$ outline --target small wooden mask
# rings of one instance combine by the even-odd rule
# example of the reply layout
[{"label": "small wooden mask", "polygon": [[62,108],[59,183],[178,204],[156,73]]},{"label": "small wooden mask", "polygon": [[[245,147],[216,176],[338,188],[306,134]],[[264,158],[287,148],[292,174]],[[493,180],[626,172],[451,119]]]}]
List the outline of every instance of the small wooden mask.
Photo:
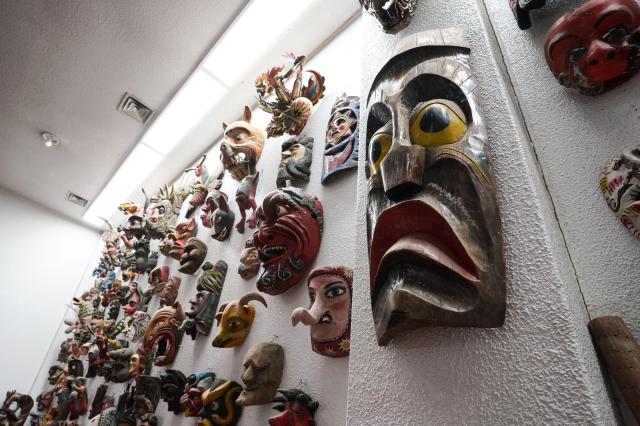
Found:
[{"label": "small wooden mask", "polygon": [[313,156],[313,146],[314,138],[302,135],[291,138],[282,143],[281,149],[282,151],[276,182],[277,187],[291,186],[295,183],[304,182],[308,182],[310,178],[312,160]]},{"label": "small wooden mask", "polygon": [[235,402],[240,406],[260,405],[272,402],[276,394],[282,379],[284,364],[284,352],[283,347],[275,343],[263,342],[257,344],[246,353],[243,362],[244,371],[241,376],[245,388]]},{"label": "small wooden mask", "polygon": [[[240,233],[244,233],[245,223],[246,222],[249,228],[253,229],[256,225],[256,208],[255,195],[259,179],[259,172],[254,175],[246,176],[241,182],[236,192],[236,197],[235,199],[241,214],[241,217],[236,226],[236,230]],[[245,211],[250,209],[253,211],[251,215],[247,220]]]},{"label": "small wooden mask", "polygon": [[384,345],[396,334],[419,325],[482,327],[502,326],[506,309],[505,266],[500,219],[484,121],[479,110],[475,80],[468,65],[469,48],[461,30],[447,29],[422,32],[400,41],[391,58],[375,78],[367,99],[366,138],[369,185],[367,216],[372,310],[379,344]]},{"label": "small wooden mask", "polygon": [[311,342],[313,351],[322,355],[333,357],[343,357],[349,355],[350,339],[352,284],[352,269],[340,266],[323,266],[314,269],[309,275],[308,284],[309,295],[311,304],[309,309],[297,308],[292,312],[292,322],[295,327],[299,321],[310,327]]},{"label": "small wooden mask", "polygon": [[378,21],[385,32],[395,32],[401,29],[407,25],[409,20],[414,14],[417,0],[360,0],[360,4],[364,9],[364,11],[374,16]]},{"label": "small wooden mask", "polygon": [[258,272],[260,267],[260,260],[258,255],[258,251],[255,247],[252,237],[245,242],[245,247],[241,253],[240,258],[240,264],[238,268],[238,273],[242,278],[246,280],[251,278],[255,276]]},{"label": "small wooden mask", "polygon": [[204,227],[213,228],[214,231],[211,237],[219,241],[224,241],[230,236],[235,220],[235,214],[230,209],[228,203],[228,196],[220,191],[220,195],[216,198],[212,197],[208,197],[204,205],[201,210],[202,211],[201,220]]},{"label": "small wooden mask", "polygon": [[321,183],[326,184],[334,173],[353,168],[357,168],[359,143],[359,121],[360,101],[359,97],[351,96],[346,96],[344,93],[341,97],[337,98],[331,112],[326,134]]},{"label": "small wooden mask", "polygon": [[242,181],[246,176],[256,175],[256,165],[261,155],[262,149],[267,137],[266,131],[250,123],[252,114],[251,109],[247,106],[245,106],[242,120],[236,121],[228,124],[223,121],[224,139],[220,146],[221,158],[224,169],[228,171],[235,180]]},{"label": "small wooden mask", "polygon": [[239,299],[221,305],[215,317],[218,324],[218,333],[211,345],[214,347],[227,348],[239,346],[244,342],[249,333],[255,317],[255,307],[248,302],[257,301],[267,307],[267,303],[260,294],[253,292],[244,295]]},{"label": "small wooden mask", "polygon": [[607,162],[602,171],[600,179],[600,186],[607,204],[619,219],[626,229],[633,234],[636,238],[640,238],[640,202],[639,198],[640,190],[640,148],[636,148],[622,154],[619,158]]},{"label": "small wooden mask", "polygon": [[284,292],[299,282],[310,268],[318,253],[323,229],[323,212],[321,203],[318,199],[296,188],[284,188],[269,193],[264,197],[259,214],[263,219],[254,235],[254,244],[258,251],[264,270],[258,281],[257,286],[260,291],[273,295]]},{"label": "small wooden mask", "polygon": [[197,238],[191,237],[186,243],[184,252],[180,259],[180,266],[179,271],[183,273],[191,275],[194,274],[203,263],[207,253],[207,248],[206,244]]},{"label": "small wooden mask", "polygon": [[218,306],[227,271],[227,263],[219,259],[215,266],[206,261],[202,268],[203,271],[198,278],[197,292],[190,301],[190,310],[184,314],[188,317],[182,324],[181,329],[194,340],[198,334],[208,336],[211,329]]},{"label": "small wooden mask", "polygon": [[640,5],[634,0],[589,0],[578,8],[562,17],[554,23],[547,33],[544,43],[545,57],[552,72],[563,86],[577,89],[584,95],[597,95],[625,81],[635,74],[640,66]]},{"label": "small wooden mask", "polygon": [[517,22],[520,29],[523,30],[527,29],[531,27],[530,11],[535,9],[539,9],[545,6],[547,0],[509,0],[509,5],[515,17]]},{"label": "small wooden mask", "polygon": [[223,425],[234,426],[238,424],[242,414],[242,407],[237,404],[236,400],[242,391],[242,387],[238,382],[222,379],[217,379],[210,388],[204,391],[202,395],[202,399],[203,407],[199,415],[201,418],[201,424],[206,425]]},{"label": "small wooden mask", "polygon": [[319,403],[306,393],[299,389],[278,389],[279,395],[272,401],[278,404],[272,408],[280,412],[280,414],[269,418],[268,422],[270,426],[315,426],[314,416],[319,404]]}]

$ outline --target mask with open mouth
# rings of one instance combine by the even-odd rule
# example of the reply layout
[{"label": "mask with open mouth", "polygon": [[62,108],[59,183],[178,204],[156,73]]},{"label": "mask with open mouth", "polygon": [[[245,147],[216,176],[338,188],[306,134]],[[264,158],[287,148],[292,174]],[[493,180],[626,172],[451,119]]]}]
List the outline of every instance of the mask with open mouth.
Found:
[{"label": "mask with open mouth", "polygon": [[479,327],[498,327],[503,324],[505,312],[505,270],[501,226],[485,126],[477,105],[476,83],[468,64],[469,48],[461,30],[447,29],[419,33],[399,42],[392,57],[376,76],[369,95],[366,133],[369,186],[367,215],[371,296],[376,333],[380,345],[385,345],[396,333],[423,325]]},{"label": "mask with open mouth", "polygon": [[323,229],[323,212],[321,203],[318,199],[296,188],[284,188],[266,194],[257,216],[263,219],[258,229],[254,235],[254,244],[257,249],[264,271],[258,281],[257,286],[260,291],[273,295],[279,294],[287,290],[299,282],[310,267],[318,253]]},{"label": "mask with open mouth", "polygon": [[145,351],[154,360],[155,366],[162,366],[171,364],[175,358],[182,338],[182,332],[179,328],[185,318],[182,308],[179,302],[175,302],[173,306],[166,306],[158,310],[152,317],[144,337],[143,343]]},{"label": "mask with open mouth", "polygon": [[332,109],[326,133],[321,183],[325,185],[335,173],[352,168],[357,168],[358,159],[359,129],[358,125],[360,106],[360,101],[359,97],[343,95],[337,99]]},{"label": "mask with open mouth", "polygon": [[319,403],[306,393],[299,389],[278,389],[279,395],[272,401],[278,404],[272,408],[281,413],[268,419],[269,426],[315,426],[314,415],[317,410]]},{"label": "mask with open mouth", "polygon": [[600,186],[607,204],[616,215],[624,226],[637,238],[640,238],[640,148],[636,148],[622,154],[619,158],[607,162],[602,171],[600,181]]},{"label": "mask with open mouth", "polygon": [[292,322],[295,327],[299,321],[310,327],[312,348],[314,352],[331,357],[343,357],[349,355],[350,339],[350,324],[352,289],[352,269],[341,266],[323,266],[314,269],[309,275],[308,286],[311,305],[309,309],[297,308],[292,312]]},{"label": "mask with open mouth", "polygon": [[211,345],[214,347],[227,348],[238,346],[244,342],[250,331],[255,317],[255,307],[248,302],[257,301],[267,307],[267,303],[261,295],[254,292],[243,295],[240,299],[225,303],[221,305],[218,312],[215,316],[218,324],[218,333]]},{"label": "mask with open mouth", "polygon": [[208,250],[205,243],[197,238],[193,237],[187,240],[183,254],[180,259],[180,265],[179,271],[183,273],[191,275],[195,273],[204,261]]},{"label": "mask with open mouth", "polygon": [[224,138],[220,147],[220,156],[224,169],[228,171],[234,179],[240,181],[246,177],[256,173],[256,164],[260,158],[263,146],[267,138],[266,132],[262,129],[250,123],[252,115],[251,109],[245,105],[242,119],[228,124],[223,121]]},{"label": "mask with open mouth", "polygon": [[578,89],[584,95],[597,95],[629,79],[640,67],[640,7],[635,0],[591,0],[557,20],[548,31],[544,43],[545,56],[549,67],[562,86]]}]

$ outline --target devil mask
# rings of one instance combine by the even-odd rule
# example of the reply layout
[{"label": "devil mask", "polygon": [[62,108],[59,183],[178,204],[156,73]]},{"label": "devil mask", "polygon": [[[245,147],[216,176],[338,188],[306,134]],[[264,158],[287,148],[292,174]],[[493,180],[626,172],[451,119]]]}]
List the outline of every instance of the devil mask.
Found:
[{"label": "devil mask", "polygon": [[218,324],[218,334],[212,343],[212,347],[228,348],[241,345],[245,340],[248,335],[255,317],[255,307],[248,302],[255,301],[259,301],[267,308],[267,303],[260,294],[254,292],[243,295],[240,299],[221,305],[215,317]]},{"label": "devil mask", "polygon": [[186,378],[183,373],[177,370],[168,369],[164,373],[160,374],[160,389],[161,397],[167,404],[169,412],[170,411],[177,415],[182,411],[180,404],[180,399],[186,384]]},{"label": "devil mask", "polygon": [[192,374],[187,378],[183,393],[180,399],[180,405],[185,417],[197,417],[203,407],[202,394],[212,386],[215,380],[215,374],[212,372],[197,372],[199,373]]},{"label": "devil mask", "polygon": [[241,376],[245,388],[237,399],[237,404],[241,406],[260,405],[272,402],[276,394],[282,378],[284,365],[284,352],[283,347],[275,343],[263,342],[257,344],[248,351],[243,360],[243,364],[244,370]]},{"label": "devil mask", "polygon": [[590,0],[575,10],[561,17],[549,30],[545,38],[544,45],[546,60],[552,72],[562,85],[571,88],[576,88],[584,95],[597,95],[627,80],[639,68],[640,48],[640,7],[635,0]]},{"label": "devil mask", "polygon": [[348,356],[350,340],[350,325],[352,290],[352,270],[345,267],[324,266],[314,269],[310,274],[308,284],[309,296],[311,303],[310,309],[298,308],[292,312],[292,322],[294,327],[299,321],[310,327],[312,348],[314,352],[331,357],[339,357]]},{"label": "devil mask", "polygon": [[351,168],[357,168],[359,141],[359,130],[358,122],[359,118],[360,102],[359,98],[354,96],[347,96],[344,94],[337,99],[332,109],[326,134],[321,183],[325,185],[334,173]]},{"label": "devil mask", "polygon": [[229,171],[231,175],[234,179],[239,181],[250,175],[256,174],[256,164],[260,157],[263,146],[267,138],[266,132],[262,129],[256,126],[250,124],[252,113],[249,107],[245,106],[242,120],[233,122],[229,124],[223,122],[224,138],[220,148],[222,162],[225,170]]},{"label": "devil mask", "polygon": [[177,194],[173,185],[164,185],[156,195],[151,198],[146,210],[147,224],[152,236],[156,238],[162,238],[176,226],[178,216],[183,199]]},{"label": "devil mask", "polygon": [[207,253],[207,247],[205,243],[195,237],[191,237],[186,243],[184,252],[180,259],[180,266],[179,271],[183,273],[191,275],[195,273],[203,262]]},{"label": "devil mask", "polygon": [[421,33],[400,41],[392,58],[375,77],[368,99],[367,136],[367,159],[369,170],[369,187],[367,216],[372,307],[378,342],[384,346],[395,333],[421,325],[496,327],[503,325],[505,310],[505,274],[501,226],[485,127],[477,105],[476,82],[467,64],[469,49],[461,30],[447,29]]},{"label": "devil mask", "polygon": [[181,283],[181,279],[175,276],[170,278],[163,289],[159,294],[159,301],[160,307],[168,306],[172,306],[175,301],[176,301]]},{"label": "devil mask", "polygon": [[601,189],[607,203],[622,223],[636,238],[640,238],[640,148],[636,148],[622,154],[622,156],[614,160],[609,161],[605,166],[602,171],[600,182]]},{"label": "devil mask", "polygon": [[201,220],[204,227],[213,228],[214,231],[211,237],[219,241],[225,241],[229,236],[235,220],[235,214],[229,208],[226,194],[220,192],[220,196],[216,200],[213,196],[207,198],[204,205],[201,210],[202,211]]},{"label": "devil mask", "polygon": [[415,11],[416,0],[360,0],[360,3],[366,12],[374,16],[378,21],[385,32],[394,32],[404,27],[408,23],[408,19],[414,15]]},{"label": "devil mask", "polygon": [[227,266],[226,262],[219,260],[214,267],[209,261],[202,266],[203,271],[198,279],[197,292],[194,297],[189,302],[191,306],[189,311],[185,314],[187,317],[180,328],[194,339],[195,339],[198,333],[204,335],[209,335],[217,309],[227,270]]},{"label": "devil mask", "polygon": [[184,252],[184,248],[186,243],[189,238],[196,235],[197,231],[197,225],[195,219],[193,219],[189,222],[187,222],[178,224],[173,232],[169,233],[160,246],[160,250],[164,255],[180,261],[180,258]]},{"label": "devil mask", "polygon": [[314,418],[315,412],[320,404],[300,389],[291,389],[285,390],[279,389],[278,391],[281,395],[277,396],[274,400],[277,404],[273,408],[282,413],[268,419],[269,426],[315,426]]},{"label": "devil mask", "polygon": [[179,328],[185,318],[182,308],[178,301],[172,306],[166,306],[158,310],[152,317],[144,337],[143,343],[146,354],[155,360],[155,366],[164,366],[172,363],[177,353],[180,343],[182,337],[182,333]]},{"label": "devil mask", "polygon": [[289,139],[282,143],[282,152],[276,181],[277,187],[289,186],[288,181],[298,182],[301,181],[308,182],[310,178],[310,170],[312,161],[313,147],[313,138],[305,136],[298,136]]},{"label": "devil mask", "polygon": [[258,251],[255,247],[253,240],[253,238],[251,238],[245,242],[245,247],[241,253],[240,258],[240,264],[238,268],[238,272],[240,276],[244,279],[249,279],[253,277],[258,273],[260,266],[260,260],[258,255]]},{"label": "devil mask", "polygon": [[263,219],[258,229],[254,235],[254,244],[258,251],[264,270],[258,281],[257,286],[260,291],[273,295],[284,292],[299,282],[302,277],[310,268],[319,250],[321,237],[323,229],[323,216],[322,205],[318,199],[296,188],[284,188],[265,195],[259,214]]}]

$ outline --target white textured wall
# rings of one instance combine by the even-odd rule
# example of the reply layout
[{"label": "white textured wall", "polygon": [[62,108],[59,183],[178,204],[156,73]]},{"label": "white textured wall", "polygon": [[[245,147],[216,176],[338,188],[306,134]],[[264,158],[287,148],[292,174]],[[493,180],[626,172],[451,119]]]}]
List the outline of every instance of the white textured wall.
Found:
[{"label": "white textured wall", "polygon": [[[377,347],[370,307],[365,217],[367,184],[362,163],[359,171],[355,290],[349,380],[347,423],[351,425],[386,424],[400,425],[437,424],[613,424],[616,420],[586,327],[587,317],[567,251],[517,107],[482,3],[471,0],[419,0],[416,15],[408,27],[395,36],[384,34],[371,17],[364,18],[362,97],[367,95],[372,81],[396,40],[403,36],[424,30],[456,26],[464,28],[471,45],[471,65],[479,84],[480,104],[486,121],[494,167],[504,235],[507,272],[507,313],[505,325],[501,329],[441,328],[424,328],[411,331],[393,339],[387,347]],[[539,98],[553,96],[537,82],[544,69],[530,67],[522,83],[536,82],[529,87]],[[554,127],[552,116],[557,118],[558,110],[550,108],[548,98],[539,107],[549,109],[548,119],[539,124]],[[517,60],[529,61],[537,52],[523,49]],[[492,6],[506,10],[507,0],[491,0]],[[566,111],[565,118],[580,116],[575,107]],[[505,25],[516,26],[504,12]],[[566,144],[556,136],[547,143]],[[520,38],[507,39],[511,45],[519,44]]]},{"label": "white textured wall", "polygon": [[89,262],[98,258],[98,233],[65,218],[0,186],[0,222],[2,226],[2,242],[0,246],[0,263],[2,271],[2,282],[0,290],[0,339],[2,346],[0,353],[0,392],[13,389],[23,393],[28,393],[65,312],[65,304],[70,303],[73,294]]},{"label": "white textured wall", "polygon": [[[306,280],[283,294],[276,296],[263,295],[269,306],[266,310],[261,304],[255,303],[257,314],[251,331],[243,346],[228,349],[212,348],[211,343],[216,333],[215,325],[209,337],[199,337],[195,342],[185,335],[175,361],[169,368],[181,370],[185,375],[204,370],[214,371],[219,377],[234,380],[241,383],[242,357],[256,343],[273,339],[285,348],[285,366],[281,388],[300,387],[319,400],[320,406],[316,414],[318,425],[339,425],[345,423],[347,398],[348,358],[334,359],[315,354],[311,349],[308,326],[292,327],[290,316],[293,309],[309,304]],[[315,265],[340,264],[353,267],[356,241],[353,237],[355,225],[356,170],[345,172],[325,187],[320,184],[325,132],[331,109],[336,97],[345,91],[349,94],[357,94],[360,89],[360,57],[352,42],[359,39],[360,21],[356,21],[324,48],[310,61],[309,66],[320,71],[326,78],[327,91],[324,99],[318,104],[303,133],[315,138],[311,182],[303,188],[311,194],[318,196],[323,205],[325,225],[321,246]],[[255,286],[258,276],[246,281],[237,274],[240,253],[246,240],[253,231],[240,235],[234,229],[228,241],[220,242],[210,238],[211,230],[201,226],[198,210],[195,215],[199,227],[197,237],[206,242],[209,250],[206,259],[213,263],[220,259],[225,260],[229,267],[220,303],[238,298],[246,292],[257,291]],[[255,200],[261,201],[265,194],[276,189],[275,182],[281,150],[280,145],[286,137],[267,140],[258,167],[261,176]],[[170,266],[172,274],[182,278],[178,299],[186,309],[195,291],[197,272],[193,277],[178,272],[179,262],[161,255],[159,264],[165,262]],[[266,424],[268,418],[278,413],[269,405],[245,407],[240,425],[250,426]],[[196,420],[168,413],[165,402],[161,401],[156,412],[162,425],[192,425]],[[234,200],[237,182],[226,175],[221,190],[229,195],[237,223],[240,215]],[[216,145],[209,153],[206,163],[211,171],[219,162],[219,149]],[[265,126],[270,118],[260,111],[254,113],[253,123]],[[242,111],[231,111],[227,117],[214,117],[219,124],[237,119]],[[98,377],[90,381],[89,390],[90,402],[103,379]],[[46,372],[42,373],[32,395],[36,396],[46,385]],[[118,396],[124,389],[124,384],[111,384],[108,393]],[[148,307],[152,314],[158,307],[157,296]],[[334,60],[348,52],[352,55],[341,63]],[[154,367],[151,375],[159,375],[166,367]],[[50,363],[54,361],[58,346],[48,354]],[[138,281],[146,287],[147,279],[145,274]],[[92,279],[87,274],[85,289],[91,285]],[[58,332],[57,342],[62,341],[64,335]],[[182,210],[181,221],[186,210],[186,204]]]}]

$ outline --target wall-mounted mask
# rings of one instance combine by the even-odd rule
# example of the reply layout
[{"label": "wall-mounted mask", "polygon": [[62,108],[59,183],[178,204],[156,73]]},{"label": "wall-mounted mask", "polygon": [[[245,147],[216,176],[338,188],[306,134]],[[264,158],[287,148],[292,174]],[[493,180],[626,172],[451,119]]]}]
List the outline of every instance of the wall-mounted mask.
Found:
[{"label": "wall-mounted mask", "polygon": [[640,67],[640,7],[635,0],[590,0],[578,8],[562,17],[551,26],[544,40],[545,57],[552,72],[563,86],[577,89],[584,95],[597,95],[629,79]]},{"label": "wall-mounted mask", "polygon": [[0,425],[16,426],[20,426],[24,424],[34,404],[32,396],[20,394],[15,391],[7,391],[5,399],[0,410]]},{"label": "wall-mounted mask", "polygon": [[[325,88],[324,84],[325,78],[316,71],[308,70],[309,76],[307,84],[303,85],[303,67],[306,59],[304,55],[298,56],[291,53],[283,55],[286,60],[290,61],[292,65],[286,71],[284,66],[275,67],[260,75],[255,81],[255,85],[258,96],[259,106],[262,110],[272,115],[272,118],[266,129],[269,137],[281,136],[285,133],[296,135],[300,134],[304,128],[314,106],[324,95]],[[293,79],[291,85],[286,83]]]},{"label": "wall-mounted mask", "polygon": [[143,311],[135,311],[131,316],[131,320],[128,326],[124,332],[125,337],[132,342],[139,342],[144,336],[148,327],[150,320],[150,316],[147,312]]},{"label": "wall-mounted mask", "polygon": [[125,294],[124,300],[125,302],[122,307],[124,313],[129,316],[133,314],[139,307],[141,300],[142,296],[136,282],[132,282]]},{"label": "wall-mounted mask", "polygon": [[530,11],[535,9],[539,9],[545,6],[547,0],[509,0],[509,5],[515,17],[517,22],[520,29],[523,30],[527,29],[531,27]]},{"label": "wall-mounted mask", "polygon": [[119,205],[117,209],[126,215],[137,215],[142,213],[145,207],[141,204],[136,204],[132,202],[124,202]]},{"label": "wall-mounted mask", "polygon": [[145,374],[145,370],[148,374],[150,371],[150,363],[147,357],[143,346],[140,346],[136,352],[136,353],[131,356],[129,363],[129,369],[128,369],[130,377],[136,377]]},{"label": "wall-mounted mask", "polygon": [[151,197],[148,205],[146,209],[147,226],[153,238],[162,238],[176,226],[179,213],[183,198],[178,195],[173,184],[171,185],[163,185],[158,193]]},{"label": "wall-mounted mask", "polygon": [[141,274],[146,272],[148,264],[150,251],[150,245],[149,241],[143,236],[137,239],[133,245],[134,251],[132,258],[130,261],[132,269]]},{"label": "wall-mounted mask", "polygon": [[180,265],[179,271],[183,273],[191,275],[194,274],[203,263],[207,253],[207,248],[206,244],[197,238],[192,237],[186,243],[184,252],[180,259]]},{"label": "wall-mounted mask", "polygon": [[309,275],[308,284],[309,296],[311,304],[310,309],[296,308],[292,314],[292,322],[294,326],[301,322],[310,327],[312,348],[314,352],[331,357],[349,356],[352,289],[352,269],[341,266],[323,266],[315,269]]},{"label": "wall-mounted mask", "polygon": [[298,136],[289,139],[282,143],[281,151],[282,150],[276,182],[277,187],[292,186],[288,183],[308,182],[310,178],[310,171],[312,160],[314,138],[306,136]]},{"label": "wall-mounted mask", "polygon": [[236,382],[222,379],[217,379],[209,389],[205,390],[202,396],[203,407],[199,415],[201,418],[200,424],[205,425],[224,425],[233,426],[237,425],[242,414],[242,407],[236,404],[236,400],[242,391],[242,386]]},{"label": "wall-mounted mask", "polygon": [[220,195],[217,200],[212,197],[208,197],[204,205],[201,210],[202,211],[201,220],[204,227],[213,228],[214,231],[211,237],[219,241],[225,241],[229,236],[233,227],[235,219],[235,214],[229,208],[226,194],[220,192]]},{"label": "wall-mounted mask", "polygon": [[384,346],[396,333],[421,325],[481,327],[497,327],[503,324],[505,312],[505,271],[500,217],[496,197],[485,126],[479,111],[475,80],[468,66],[469,47],[461,30],[447,29],[419,33],[400,41],[391,59],[378,74],[369,93],[367,117],[367,155],[369,186],[367,217],[372,307],[378,343]]},{"label": "wall-mounted mask", "polygon": [[175,358],[182,338],[182,333],[179,328],[185,318],[182,308],[179,302],[175,302],[173,306],[166,306],[158,310],[152,317],[146,332],[143,343],[145,351],[155,362],[155,366],[162,366],[171,364]]},{"label": "wall-mounted mask", "polygon": [[76,377],[80,377],[84,375],[84,366],[82,361],[78,359],[71,359],[70,361],[69,359],[67,366],[68,374],[71,376]]},{"label": "wall-mounted mask", "polygon": [[257,286],[260,291],[273,295],[284,292],[299,282],[309,269],[319,250],[323,226],[323,212],[321,203],[318,199],[296,188],[285,188],[268,193],[264,198],[258,214],[263,219],[254,235],[254,244],[258,251],[264,270],[258,281]]},{"label": "wall-mounted mask", "polygon": [[57,365],[51,365],[48,371],[48,383],[53,386],[57,386],[65,380],[66,374],[63,369],[63,368]]},{"label": "wall-mounted mask", "polygon": [[155,410],[160,400],[160,379],[157,377],[141,375],[141,376],[136,377],[136,382],[133,408],[136,419],[149,422],[154,420],[149,415],[156,411]]},{"label": "wall-mounted mask", "polygon": [[186,380],[183,393],[180,399],[181,408],[185,417],[197,417],[203,408],[203,402],[202,397],[204,392],[212,386],[215,380],[215,373],[211,372],[199,372],[190,375]]},{"label": "wall-mounted mask", "polygon": [[174,276],[169,278],[169,280],[162,291],[159,294],[159,301],[160,307],[168,306],[172,306],[176,301],[181,283],[181,278]]},{"label": "wall-mounted mask", "polygon": [[153,270],[149,273],[148,282],[149,286],[148,290],[151,290],[155,294],[161,292],[164,288],[169,279],[170,269],[168,265],[161,265]]},{"label": "wall-mounted mask", "polygon": [[180,405],[180,399],[186,384],[186,376],[181,371],[177,370],[168,369],[160,374],[160,391],[162,400],[166,402],[169,410],[170,411],[177,415],[181,413],[182,409]]},{"label": "wall-mounted mask", "polygon": [[347,96],[344,93],[341,97],[337,98],[331,112],[325,139],[325,143],[321,183],[326,184],[334,173],[353,168],[357,168],[359,143],[359,121],[360,101],[359,97],[351,96]]},{"label": "wall-mounted mask", "polygon": [[131,361],[131,358],[134,354],[133,350],[128,348],[121,348],[123,349],[113,350],[108,352],[109,364],[107,367],[108,374],[105,378],[106,381],[111,381],[115,383],[122,383],[127,382],[130,378],[129,366]]},{"label": "wall-mounted mask", "polygon": [[255,246],[252,237],[245,242],[245,247],[241,253],[240,258],[240,264],[238,268],[238,273],[244,280],[249,279],[253,277],[258,273],[260,266],[260,260],[258,255],[258,251]]},{"label": "wall-mounted mask", "polygon": [[208,335],[212,327],[214,318],[218,309],[218,305],[227,270],[227,266],[226,262],[219,260],[214,267],[209,261],[202,266],[203,271],[198,278],[197,291],[195,295],[189,302],[191,306],[189,311],[184,314],[187,316],[180,329],[195,339],[197,334]]},{"label": "wall-mounted mask", "polygon": [[403,28],[408,24],[409,20],[414,14],[417,0],[360,0],[360,4],[364,9],[364,11],[374,16],[378,21],[385,32],[395,32]]},{"label": "wall-mounted mask", "polygon": [[[259,172],[252,175],[248,176],[243,179],[237,189],[235,199],[241,215],[241,219],[236,225],[236,230],[240,233],[244,233],[245,225],[245,220],[249,228],[253,229],[256,225],[256,208],[255,195],[259,179]],[[246,217],[246,210],[248,210],[251,209],[252,213],[248,220]]]},{"label": "wall-mounted mask", "polygon": [[609,161],[603,168],[600,179],[600,186],[606,201],[608,205],[622,223],[636,238],[640,238],[640,148],[636,148],[622,154],[619,158]]},{"label": "wall-mounted mask", "polygon": [[200,176],[196,170],[196,174],[200,179],[191,186],[191,191],[192,197],[190,200],[190,205],[185,215],[189,219],[198,207],[203,205],[206,199],[210,194],[214,196],[219,190],[222,185],[222,180],[224,176],[224,167],[220,164],[213,174],[209,175],[206,173],[206,169]]},{"label": "wall-mounted mask", "polygon": [[240,299],[221,305],[215,317],[218,325],[218,333],[211,345],[214,347],[227,348],[239,346],[244,342],[249,333],[255,317],[255,307],[248,302],[254,301],[258,301],[267,307],[267,303],[260,294],[254,292],[243,295]]},{"label": "wall-mounted mask", "polygon": [[228,171],[234,179],[239,181],[250,175],[256,174],[256,165],[260,157],[267,135],[264,130],[250,123],[252,114],[251,109],[247,106],[245,106],[242,120],[236,121],[229,124],[223,122],[224,138],[220,146],[221,158],[224,169]]},{"label": "wall-mounted mask", "polygon": [[286,390],[280,389],[277,391],[281,394],[276,397],[273,402],[278,403],[272,408],[282,413],[268,419],[269,426],[315,426],[314,417],[315,413],[319,405],[318,401],[316,401],[306,393],[299,389],[290,389]]},{"label": "wall-mounted mask", "polygon": [[165,238],[160,245],[160,250],[163,254],[176,260],[180,260],[180,258],[184,252],[184,248],[188,239],[197,234],[197,225],[195,219],[192,219],[191,221],[178,224],[173,232],[170,232]]},{"label": "wall-mounted mask", "polygon": [[263,342],[257,344],[246,353],[243,362],[243,366],[244,370],[241,376],[245,388],[235,402],[240,406],[260,405],[272,402],[276,394],[282,379],[284,364],[284,349],[277,343]]}]

